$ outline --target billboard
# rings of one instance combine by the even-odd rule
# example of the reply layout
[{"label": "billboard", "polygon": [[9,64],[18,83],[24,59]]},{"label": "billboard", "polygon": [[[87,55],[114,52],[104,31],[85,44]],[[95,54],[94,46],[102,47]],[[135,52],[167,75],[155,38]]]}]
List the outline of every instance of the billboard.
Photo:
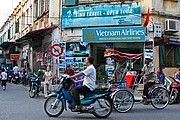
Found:
[{"label": "billboard", "polygon": [[141,9],[140,2],[126,2],[128,3],[106,4],[96,5],[80,6],[63,8],[62,11],[62,28],[76,27],[89,26],[99,26],[118,25],[134,25],[141,24]]},{"label": "billboard", "polygon": [[100,28],[84,28],[83,30],[83,34],[82,41],[85,42],[144,42],[145,40],[145,33],[146,35],[145,27],[141,26],[128,26],[124,27],[120,27]]}]

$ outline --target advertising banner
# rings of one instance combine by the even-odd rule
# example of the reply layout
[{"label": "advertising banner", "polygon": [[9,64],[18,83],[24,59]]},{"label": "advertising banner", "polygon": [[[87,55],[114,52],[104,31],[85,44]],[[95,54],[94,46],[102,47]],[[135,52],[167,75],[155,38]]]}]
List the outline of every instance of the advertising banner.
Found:
[{"label": "advertising banner", "polygon": [[125,26],[127,27],[122,27],[106,28],[84,28],[83,31],[83,36],[82,41],[85,42],[144,42],[145,40],[145,36],[146,32],[145,31],[145,27],[141,26]]},{"label": "advertising banner", "polygon": [[134,25],[141,24],[141,7],[140,2],[129,2],[125,3],[109,4],[93,5],[83,6],[71,7],[63,8],[62,11],[62,28],[76,27],[89,26],[99,26],[118,25]]}]

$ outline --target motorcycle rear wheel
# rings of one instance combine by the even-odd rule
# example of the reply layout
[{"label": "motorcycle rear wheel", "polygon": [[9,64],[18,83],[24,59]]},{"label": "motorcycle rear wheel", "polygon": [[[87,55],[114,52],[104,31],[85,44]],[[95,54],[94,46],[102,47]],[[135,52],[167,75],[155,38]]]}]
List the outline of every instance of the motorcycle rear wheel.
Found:
[{"label": "motorcycle rear wheel", "polygon": [[55,96],[50,96],[49,98],[48,96],[48,100],[47,98],[44,104],[44,109],[46,114],[51,117],[59,117],[57,116],[61,115],[64,110],[63,101],[61,99],[57,99],[57,97]]},{"label": "motorcycle rear wheel", "polygon": [[[110,102],[107,98],[103,97],[104,98],[97,98],[97,99],[93,105],[94,106],[94,110],[93,115],[98,118],[106,118],[107,117],[111,114],[112,110],[112,106]],[[100,110],[103,109],[105,110]]]}]

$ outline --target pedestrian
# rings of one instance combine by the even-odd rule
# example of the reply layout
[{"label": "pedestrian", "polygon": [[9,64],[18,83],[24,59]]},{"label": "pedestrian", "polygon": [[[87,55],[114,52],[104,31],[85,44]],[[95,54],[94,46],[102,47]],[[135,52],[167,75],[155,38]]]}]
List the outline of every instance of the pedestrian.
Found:
[{"label": "pedestrian", "polygon": [[159,80],[159,83],[164,85],[165,83],[165,75],[161,67],[158,67],[156,75],[157,75],[157,79]]},{"label": "pedestrian", "polygon": [[74,70],[72,70],[70,65],[68,64],[67,63],[67,67],[65,71],[64,70],[64,74],[67,74],[71,76],[74,75]]},{"label": "pedestrian", "polygon": [[151,61],[151,57],[150,56],[146,56],[145,59],[145,63],[143,68],[142,69],[142,73],[139,75],[144,77],[145,79],[146,77],[146,82],[144,86],[143,95],[144,96],[142,96],[144,100],[144,104],[148,105],[146,104],[148,104],[147,99],[148,97],[149,99],[148,93],[148,89],[153,85],[155,80],[154,69],[153,63]]},{"label": "pedestrian", "polygon": [[48,96],[48,91],[51,90],[52,83],[53,75],[49,66],[48,68],[47,66],[45,74],[43,75],[43,79],[45,79],[44,82],[44,98],[47,98]]},{"label": "pedestrian", "polygon": [[6,89],[6,85],[7,77],[7,73],[6,73],[4,68],[3,67],[1,75],[2,79],[2,83],[3,91],[7,90]]}]

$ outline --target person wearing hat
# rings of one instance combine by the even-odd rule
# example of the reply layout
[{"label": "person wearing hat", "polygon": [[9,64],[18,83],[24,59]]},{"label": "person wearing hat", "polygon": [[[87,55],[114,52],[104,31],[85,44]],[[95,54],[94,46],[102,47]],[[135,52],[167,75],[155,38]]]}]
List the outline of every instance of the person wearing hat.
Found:
[{"label": "person wearing hat", "polygon": [[64,70],[64,74],[67,74],[71,76],[74,75],[74,69],[73,71],[68,63],[67,66],[67,67],[65,71]]},{"label": "person wearing hat", "polygon": [[[146,82],[144,86],[143,96],[141,96],[145,99],[147,99],[149,97],[148,94],[148,90],[154,83],[155,77],[154,73],[155,74],[153,63],[151,61],[151,57],[149,56],[145,56],[145,64],[142,69],[142,74],[141,72],[140,76],[144,76],[145,79],[146,77]],[[147,102],[144,103],[147,104]]]}]

